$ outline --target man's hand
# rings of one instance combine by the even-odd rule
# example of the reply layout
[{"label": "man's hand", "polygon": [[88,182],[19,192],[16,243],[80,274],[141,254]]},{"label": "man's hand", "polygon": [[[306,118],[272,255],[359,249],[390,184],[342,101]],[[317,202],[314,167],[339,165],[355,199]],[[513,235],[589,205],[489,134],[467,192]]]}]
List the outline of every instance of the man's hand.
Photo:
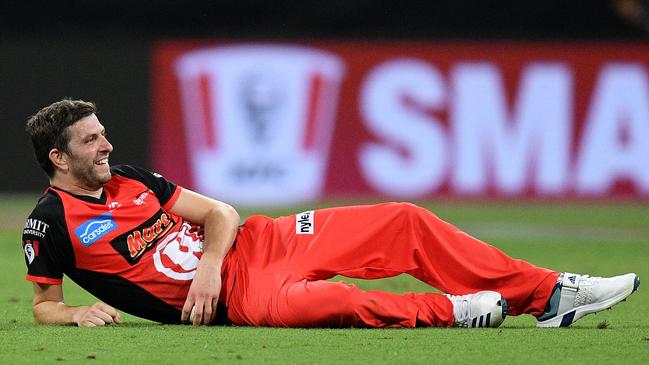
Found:
[{"label": "man's hand", "polygon": [[103,326],[107,324],[115,323],[117,324],[121,323],[121,318],[118,312],[114,308],[107,304],[100,302],[98,302],[93,305],[88,307],[76,307],[77,311],[73,317],[76,324],[80,327],[90,327]]},{"label": "man's hand", "polygon": [[188,295],[182,310],[181,320],[185,322],[190,320],[190,315],[193,307],[194,313],[192,325],[207,325],[215,319],[217,304],[221,289],[221,267],[219,263],[215,265],[213,261],[205,258],[204,254],[198,266],[189,290]]},{"label": "man's hand", "polygon": [[69,306],[64,303],[62,284],[53,284],[33,283],[34,293],[32,308],[35,321],[40,324],[60,324],[69,325],[74,324],[81,327],[89,327],[102,326],[113,323],[117,324],[121,323],[121,318],[118,312],[111,306],[102,302],[98,302],[91,306]]},{"label": "man's hand", "polygon": [[193,224],[203,227],[203,253],[199,262],[185,302],[182,310],[181,319],[184,323],[189,320],[193,307],[194,316],[192,321],[193,325],[208,324],[215,318],[218,299],[221,291],[221,266],[226,255],[232,246],[237,235],[240,218],[235,209],[227,204],[204,196],[186,189],[182,189],[174,205],[170,208],[170,212],[184,218]]}]

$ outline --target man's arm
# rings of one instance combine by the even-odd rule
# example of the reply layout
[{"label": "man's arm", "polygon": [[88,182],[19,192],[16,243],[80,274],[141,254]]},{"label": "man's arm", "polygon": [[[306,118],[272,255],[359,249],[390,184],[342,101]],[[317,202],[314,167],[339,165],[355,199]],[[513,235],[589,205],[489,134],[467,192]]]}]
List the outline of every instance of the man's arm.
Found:
[{"label": "man's arm", "polygon": [[75,324],[81,327],[88,327],[101,326],[112,323],[121,323],[121,318],[118,312],[112,307],[102,302],[98,302],[91,306],[68,306],[63,301],[63,294],[62,285],[56,284],[46,284],[34,283],[33,310],[33,315],[36,322],[40,324]]},{"label": "man's arm", "polygon": [[203,226],[204,232],[203,253],[188,293],[188,296],[182,310],[181,320],[187,322],[194,307],[193,325],[208,324],[215,318],[217,303],[221,288],[221,268],[224,257],[232,246],[237,234],[240,218],[235,209],[228,204],[209,198],[186,189],[183,189],[169,212],[181,216],[195,224]]}]

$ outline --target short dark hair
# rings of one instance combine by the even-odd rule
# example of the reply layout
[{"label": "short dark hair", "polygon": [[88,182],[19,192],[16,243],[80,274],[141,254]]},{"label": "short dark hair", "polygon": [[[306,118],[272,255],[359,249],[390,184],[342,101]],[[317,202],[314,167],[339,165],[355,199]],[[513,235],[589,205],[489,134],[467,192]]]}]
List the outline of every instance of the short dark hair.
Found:
[{"label": "short dark hair", "polygon": [[67,128],[81,119],[96,113],[97,109],[95,103],[79,100],[63,99],[43,108],[34,115],[29,118],[26,124],[26,132],[30,134],[35,157],[41,167],[50,178],[54,173],[54,167],[49,158],[49,152],[54,148],[67,153],[68,151],[69,134]]}]

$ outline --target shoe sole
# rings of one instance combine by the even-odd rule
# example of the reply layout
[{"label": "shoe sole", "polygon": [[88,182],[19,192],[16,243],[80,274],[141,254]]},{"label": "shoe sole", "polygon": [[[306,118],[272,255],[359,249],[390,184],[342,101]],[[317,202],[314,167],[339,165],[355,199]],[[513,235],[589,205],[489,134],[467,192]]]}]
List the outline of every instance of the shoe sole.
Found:
[{"label": "shoe sole", "polygon": [[626,299],[630,295],[638,289],[640,281],[638,276],[634,274],[633,285],[629,289],[616,296],[604,301],[578,307],[558,315],[548,320],[537,323],[537,327],[546,328],[567,327],[579,319],[587,315],[601,311],[605,309],[609,309],[616,304]]},{"label": "shoe sole", "polygon": [[503,297],[501,295],[501,299],[502,317],[502,321],[495,326],[491,327],[493,328],[495,328],[499,327],[506,318],[509,310],[507,300]]}]

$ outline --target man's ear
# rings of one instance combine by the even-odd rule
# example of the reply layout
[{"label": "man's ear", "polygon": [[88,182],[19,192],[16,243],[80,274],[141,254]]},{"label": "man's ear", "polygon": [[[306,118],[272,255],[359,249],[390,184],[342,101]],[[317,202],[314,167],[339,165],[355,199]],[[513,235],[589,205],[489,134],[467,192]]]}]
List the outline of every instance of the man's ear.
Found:
[{"label": "man's ear", "polygon": [[69,168],[68,166],[68,162],[67,155],[63,152],[57,148],[53,148],[49,153],[49,158],[53,165],[54,165],[55,169],[59,169],[63,171],[63,172],[67,172]]}]

